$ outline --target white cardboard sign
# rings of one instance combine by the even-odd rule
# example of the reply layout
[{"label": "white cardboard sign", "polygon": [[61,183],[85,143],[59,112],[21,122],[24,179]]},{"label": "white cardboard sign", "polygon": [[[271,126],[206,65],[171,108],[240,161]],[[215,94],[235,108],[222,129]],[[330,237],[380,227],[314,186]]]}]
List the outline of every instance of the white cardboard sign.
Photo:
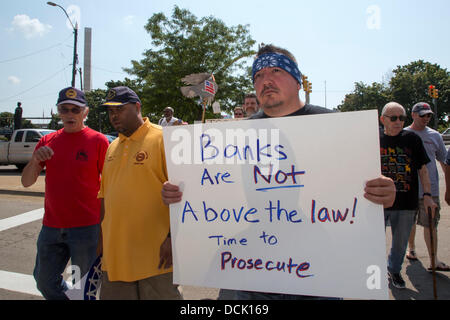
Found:
[{"label": "white cardboard sign", "polygon": [[380,160],[377,110],[357,112],[328,114],[173,127],[164,127],[164,138],[169,178],[172,183],[180,185],[183,192],[182,202],[170,206],[171,229],[174,265],[174,282],[178,284],[242,290],[349,298],[388,299],[383,208],[365,199],[363,191],[366,181],[380,176]]}]

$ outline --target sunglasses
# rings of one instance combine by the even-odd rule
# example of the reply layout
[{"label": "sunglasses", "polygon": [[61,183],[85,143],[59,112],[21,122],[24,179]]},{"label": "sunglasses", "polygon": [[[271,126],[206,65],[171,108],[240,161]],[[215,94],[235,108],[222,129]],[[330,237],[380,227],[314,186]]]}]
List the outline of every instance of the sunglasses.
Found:
[{"label": "sunglasses", "polygon": [[82,109],[81,107],[68,108],[64,107],[59,107],[58,110],[59,113],[62,114],[68,114],[70,112],[74,114],[81,114],[79,113],[83,110]]},{"label": "sunglasses", "polygon": [[432,114],[428,113],[429,114],[421,115],[420,116],[421,118],[428,117],[426,118],[431,118]]},{"label": "sunglasses", "polygon": [[400,116],[385,116],[385,117],[390,119],[391,122],[396,122],[398,118],[401,122],[402,122],[406,121],[407,117],[402,115]]}]

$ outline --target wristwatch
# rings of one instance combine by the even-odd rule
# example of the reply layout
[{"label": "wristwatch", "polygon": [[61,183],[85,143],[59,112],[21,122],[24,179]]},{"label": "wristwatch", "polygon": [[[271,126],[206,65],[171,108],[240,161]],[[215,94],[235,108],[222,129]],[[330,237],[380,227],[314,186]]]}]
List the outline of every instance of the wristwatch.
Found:
[{"label": "wristwatch", "polygon": [[432,197],[432,194],[427,192],[425,192],[424,194],[423,192],[423,197],[428,196]]}]

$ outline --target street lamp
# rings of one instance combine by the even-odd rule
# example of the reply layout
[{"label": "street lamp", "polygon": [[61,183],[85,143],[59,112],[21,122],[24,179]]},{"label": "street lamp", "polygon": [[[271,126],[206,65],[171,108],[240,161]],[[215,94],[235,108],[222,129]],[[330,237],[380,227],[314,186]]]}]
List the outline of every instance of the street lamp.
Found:
[{"label": "street lamp", "polygon": [[71,85],[74,89],[75,87],[75,80],[77,71],[76,66],[78,58],[77,55],[77,47],[78,27],[78,23],[74,26],[70,18],[65,9],[61,6],[55,3],[51,2],[47,2],[48,5],[58,7],[62,9],[69,21],[74,31],[74,45],[73,62],[72,77],[72,81]]}]

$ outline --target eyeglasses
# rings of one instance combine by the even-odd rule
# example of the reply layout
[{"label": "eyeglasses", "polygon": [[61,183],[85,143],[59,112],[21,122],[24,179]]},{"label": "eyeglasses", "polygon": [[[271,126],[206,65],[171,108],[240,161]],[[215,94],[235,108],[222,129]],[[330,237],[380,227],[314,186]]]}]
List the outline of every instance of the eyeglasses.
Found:
[{"label": "eyeglasses", "polygon": [[58,110],[59,113],[62,114],[68,114],[70,112],[74,114],[79,114],[84,108],[79,107],[69,108],[63,107],[59,107]]},{"label": "eyeglasses", "polygon": [[426,118],[431,118],[432,114],[428,113],[429,114],[420,115],[421,118],[428,117]]},{"label": "eyeglasses", "polygon": [[402,122],[406,121],[407,117],[402,115],[400,116],[385,116],[385,117],[390,119],[391,122],[396,122],[398,118],[401,122]]}]

